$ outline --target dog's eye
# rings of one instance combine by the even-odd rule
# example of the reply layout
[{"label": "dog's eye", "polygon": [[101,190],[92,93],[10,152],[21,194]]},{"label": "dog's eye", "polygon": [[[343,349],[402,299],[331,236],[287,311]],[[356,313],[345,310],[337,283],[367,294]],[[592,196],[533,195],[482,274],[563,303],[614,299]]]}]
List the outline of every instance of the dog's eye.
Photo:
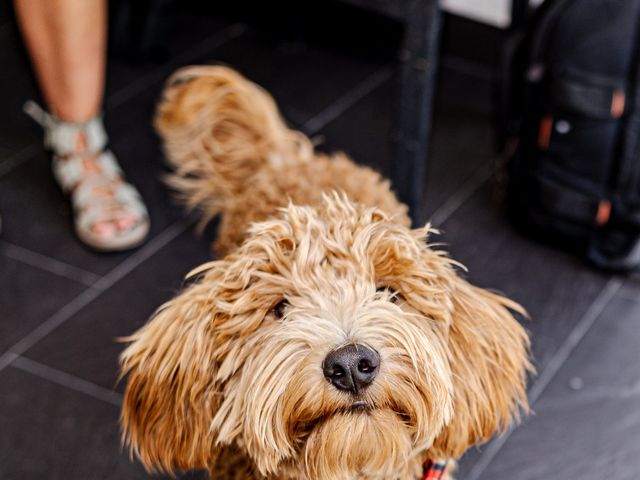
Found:
[{"label": "dog's eye", "polygon": [[273,307],[272,311],[271,311],[276,318],[280,319],[284,317],[285,311],[288,306],[288,302],[287,301],[283,299],[277,304]]},{"label": "dog's eye", "polygon": [[379,287],[376,291],[380,293],[384,292],[388,292],[389,294],[389,301],[393,303],[397,303],[400,297],[400,295],[395,289],[388,287]]}]

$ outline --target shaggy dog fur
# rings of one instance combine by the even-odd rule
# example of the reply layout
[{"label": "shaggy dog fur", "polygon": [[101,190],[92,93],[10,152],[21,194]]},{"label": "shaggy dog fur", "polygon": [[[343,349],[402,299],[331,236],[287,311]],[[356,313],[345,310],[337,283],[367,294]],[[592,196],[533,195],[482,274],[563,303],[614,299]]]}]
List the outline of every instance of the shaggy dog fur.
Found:
[{"label": "shaggy dog fur", "polygon": [[[156,123],[175,173],[171,181],[189,207],[201,210],[205,222],[218,214],[222,216],[216,249],[222,258],[195,269],[191,286],[160,308],[144,327],[127,339],[130,343],[121,357],[122,371],[128,378],[121,420],[124,440],[148,470],[168,472],[203,467],[216,479],[412,480],[419,477],[424,459],[457,459],[471,446],[485,441],[508,426],[527,405],[525,386],[529,365],[529,338],[509,310],[522,311],[517,303],[469,284],[458,275],[456,263],[428,245],[429,226],[411,231],[406,207],[396,200],[387,181],[368,168],[357,166],[343,154],[329,156],[316,153],[307,137],[286,127],[270,95],[228,68],[191,66],[176,73],[168,83],[157,112]],[[380,354],[379,373],[369,387],[354,394],[337,389],[323,377],[323,361],[329,353],[346,344],[362,344]]]}]

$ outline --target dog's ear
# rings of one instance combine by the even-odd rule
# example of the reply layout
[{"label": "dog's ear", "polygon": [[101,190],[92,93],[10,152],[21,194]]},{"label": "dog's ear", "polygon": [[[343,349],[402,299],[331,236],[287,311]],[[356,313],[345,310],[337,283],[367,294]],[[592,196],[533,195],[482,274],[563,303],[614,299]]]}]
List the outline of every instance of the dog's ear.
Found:
[{"label": "dog's ear", "polygon": [[458,458],[471,446],[488,441],[495,433],[504,431],[512,421],[518,421],[522,409],[527,411],[526,382],[527,372],[534,370],[529,359],[530,342],[526,332],[513,316],[511,311],[525,313],[519,305],[497,294],[472,286],[452,271],[451,284],[452,319],[448,339],[453,388],[453,414],[450,422],[437,437],[433,445],[433,453],[442,458]]},{"label": "dog's ear", "polygon": [[167,472],[197,468],[205,468],[213,463],[217,454],[216,433],[211,431],[212,420],[220,404],[221,394],[215,379],[217,368],[215,345],[219,342],[214,331],[217,314],[217,288],[223,267],[214,265],[224,262],[212,262],[212,266],[203,278],[186,289],[174,299],[162,306],[145,326],[124,340],[131,343],[120,357],[122,377],[127,376],[127,384],[121,414],[123,441],[150,472]]}]

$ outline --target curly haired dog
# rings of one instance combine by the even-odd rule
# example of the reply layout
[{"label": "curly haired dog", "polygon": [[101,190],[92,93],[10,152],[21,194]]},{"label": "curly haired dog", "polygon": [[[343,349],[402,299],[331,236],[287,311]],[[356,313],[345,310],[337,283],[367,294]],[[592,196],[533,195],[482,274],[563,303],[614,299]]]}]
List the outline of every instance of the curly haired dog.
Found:
[{"label": "curly haired dog", "polygon": [[128,338],[129,344],[121,357],[122,374],[128,377],[121,419],[124,441],[149,471],[207,469],[213,479],[308,479],[329,480],[418,479],[425,460],[458,459],[470,446],[486,441],[527,410],[526,377],[530,369],[528,336],[509,311],[522,311],[519,305],[501,296],[473,286],[459,276],[456,263],[427,243],[429,227],[410,230],[406,207],[397,201],[382,176],[340,154],[327,156],[316,152],[307,137],[285,126],[270,95],[229,68],[208,66],[183,68],[169,80],[154,121],[176,172],[171,181],[189,207],[201,210],[205,222],[218,214],[222,215],[216,249],[223,256],[192,271],[193,282],[175,298],[162,306],[145,326]]}]

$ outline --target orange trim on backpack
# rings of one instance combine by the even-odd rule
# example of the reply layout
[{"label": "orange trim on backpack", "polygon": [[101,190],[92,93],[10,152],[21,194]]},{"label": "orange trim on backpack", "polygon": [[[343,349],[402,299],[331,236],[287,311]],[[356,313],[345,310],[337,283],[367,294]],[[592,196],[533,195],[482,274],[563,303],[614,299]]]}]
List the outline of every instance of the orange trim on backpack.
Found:
[{"label": "orange trim on backpack", "polygon": [[624,114],[626,100],[625,96],[625,92],[622,90],[615,90],[612,95],[611,108],[611,116],[614,118],[619,118]]},{"label": "orange trim on backpack", "polygon": [[554,118],[551,116],[545,116],[541,119],[540,123],[538,139],[538,148],[545,150],[549,148]]},{"label": "orange trim on backpack", "polygon": [[612,206],[610,201],[604,199],[599,202],[597,211],[596,216],[596,222],[598,226],[603,226],[608,223],[611,215]]}]

